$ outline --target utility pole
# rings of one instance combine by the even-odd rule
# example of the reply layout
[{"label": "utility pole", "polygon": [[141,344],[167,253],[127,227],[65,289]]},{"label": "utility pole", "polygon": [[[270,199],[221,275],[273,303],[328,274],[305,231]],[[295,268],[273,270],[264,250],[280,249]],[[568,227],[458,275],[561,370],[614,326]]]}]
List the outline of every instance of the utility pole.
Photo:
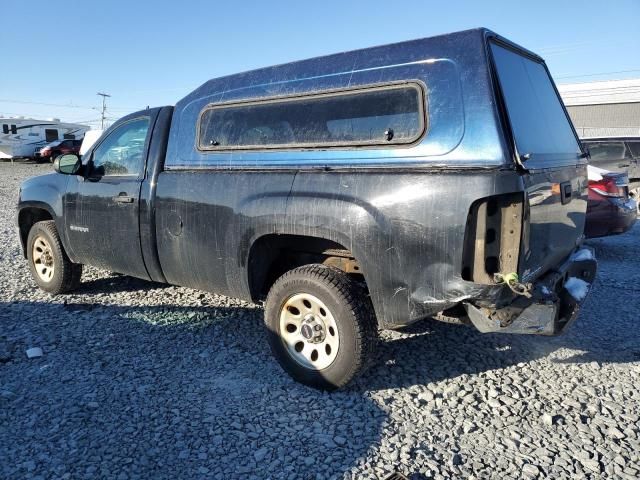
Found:
[{"label": "utility pole", "polygon": [[104,123],[106,116],[105,117],[106,107],[106,99],[107,97],[111,97],[111,95],[104,93],[98,92],[97,94],[98,96],[102,96],[102,103],[101,124],[101,129],[104,130]]}]

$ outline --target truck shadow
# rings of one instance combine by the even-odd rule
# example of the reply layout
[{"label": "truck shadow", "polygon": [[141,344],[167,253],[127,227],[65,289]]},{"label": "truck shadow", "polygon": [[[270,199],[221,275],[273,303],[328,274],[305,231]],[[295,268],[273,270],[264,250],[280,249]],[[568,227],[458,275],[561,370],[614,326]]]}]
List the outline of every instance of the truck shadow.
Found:
[{"label": "truck shadow", "polygon": [[166,288],[170,286],[166,284],[147,281],[133,277],[117,274],[110,274],[109,276],[93,279],[88,281],[84,280],[74,294],[94,294],[143,291],[154,288]]},{"label": "truck shadow", "polygon": [[[354,467],[379,440],[386,415],[373,401],[351,390],[330,395],[296,384],[283,374],[266,345],[261,309],[252,307],[120,306],[79,302],[77,296],[66,296],[66,303],[13,302],[0,304],[0,440],[0,478],[18,478],[40,474],[43,478],[84,477],[116,478],[121,471],[138,478],[318,478],[326,478]],[[38,345],[44,352],[41,358],[26,359],[25,350]],[[83,472],[90,464],[94,475]],[[344,412],[353,407],[353,415]]]},{"label": "truck shadow", "polygon": [[443,324],[434,320],[419,322],[400,332],[390,332],[380,346],[378,360],[357,382],[355,388],[361,392],[429,384],[466,375],[474,375],[489,371],[499,375],[501,370],[526,362],[540,360],[555,363],[576,364],[597,362],[601,364],[636,362],[640,360],[640,333],[627,321],[608,325],[599,322],[609,317],[604,313],[587,318],[583,313],[569,331],[559,337],[552,337],[494,334],[482,334],[469,327]]}]

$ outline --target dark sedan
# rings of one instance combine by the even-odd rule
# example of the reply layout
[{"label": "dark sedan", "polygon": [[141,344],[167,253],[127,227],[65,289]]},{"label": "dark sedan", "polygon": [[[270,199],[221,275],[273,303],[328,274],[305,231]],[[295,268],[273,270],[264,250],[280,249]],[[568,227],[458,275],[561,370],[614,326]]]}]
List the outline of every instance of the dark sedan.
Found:
[{"label": "dark sedan", "polygon": [[623,233],[630,229],[637,219],[637,209],[636,200],[629,197],[629,189],[628,174],[620,172],[611,172],[597,167],[589,166],[588,171],[589,184],[588,191],[588,200],[585,233],[586,237],[590,238]]},{"label": "dark sedan", "polygon": [[78,154],[83,140],[68,139],[63,140],[59,140],[48,144],[36,153],[36,160],[53,162],[58,155],[70,153]]},{"label": "dark sedan", "polygon": [[629,187],[629,193],[637,202],[640,201],[640,137],[594,137],[582,140],[583,146],[589,150],[590,155],[590,159],[589,163],[593,166],[610,171],[623,172],[628,173]]}]

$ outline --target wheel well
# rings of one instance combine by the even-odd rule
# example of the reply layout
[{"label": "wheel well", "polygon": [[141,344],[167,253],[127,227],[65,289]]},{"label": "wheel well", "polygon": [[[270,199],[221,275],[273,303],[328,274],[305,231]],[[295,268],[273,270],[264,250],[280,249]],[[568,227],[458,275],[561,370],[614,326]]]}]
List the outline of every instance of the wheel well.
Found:
[{"label": "wheel well", "polygon": [[272,234],[261,237],[252,245],[247,265],[249,285],[252,299],[256,301],[263,300],[274,282],[287,271],[305,265],[317,263],[333,266],[355,277],[364,284],[364,277],[359,264],[351,252],[339,243],[323,238],[295,235],[282,235]]},{"label": "wheel well", "polygon": [[26,258],[27,239],[30,231],[33,225],[38,222],[48,220],[53,220],[53,218],[48,211],[40,208],[31,207],[25,208],[20,211],[18,220],[19,228],[19,233],[23,250],[23,254]]}]

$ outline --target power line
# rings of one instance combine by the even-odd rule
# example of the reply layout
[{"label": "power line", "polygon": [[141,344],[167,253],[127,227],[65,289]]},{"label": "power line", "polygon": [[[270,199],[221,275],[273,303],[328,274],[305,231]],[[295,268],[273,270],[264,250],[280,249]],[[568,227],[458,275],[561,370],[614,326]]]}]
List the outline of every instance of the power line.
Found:
[{"label": "power line", "polygon": [[[91,123],[96,123],[101,122],[102,119],[100,118],[96,118],[98,119],[81,120],[77,120],[72,123],[86,124]],[[106,118],[109,120],[111,120],[110,116]]]},{"label": "power line", "polygon": [[[81,109],[90,110],[95,110],[99,111],[100,107],[69,104],[62,104],[39,102],[30,101],[7,99],[0,99],[0,102],[20,104],[38,105],[47,106]],[[124,112],[128,112],[136,110],[136,108],[110,108],[110,110],[115,112],[119,111]]]},{"label": "power line", "polygon": [[640,85],[630,85],[628,86],[617,87],[595,88],[587,88],[573,89],[561,88],[562,92],[568,94],[575,94],[590,93],[599,92],[605,94],[611,94],[632,93],[636,92],[640,90]]},{"label": "power line", "polygon": [[26,101],[18,100],[4,99],[0,99],[0,102],[22,104],[40,105],[47,106],[51,106],[69,108],[87,109],[94,110],[98,110],[98,107],[93,107],[77,105],[67,104],[59,104],[39,102]]},{"label": "power line", "polygon": [[573,78],[578,78],[598,76],[605,75],[609,75],[625,73],[631,73],[640,72],[640,69],[633,69],[631,70],[617,71],[586,74],[579,75],[559,76],[555,76],[554,79]]}]

